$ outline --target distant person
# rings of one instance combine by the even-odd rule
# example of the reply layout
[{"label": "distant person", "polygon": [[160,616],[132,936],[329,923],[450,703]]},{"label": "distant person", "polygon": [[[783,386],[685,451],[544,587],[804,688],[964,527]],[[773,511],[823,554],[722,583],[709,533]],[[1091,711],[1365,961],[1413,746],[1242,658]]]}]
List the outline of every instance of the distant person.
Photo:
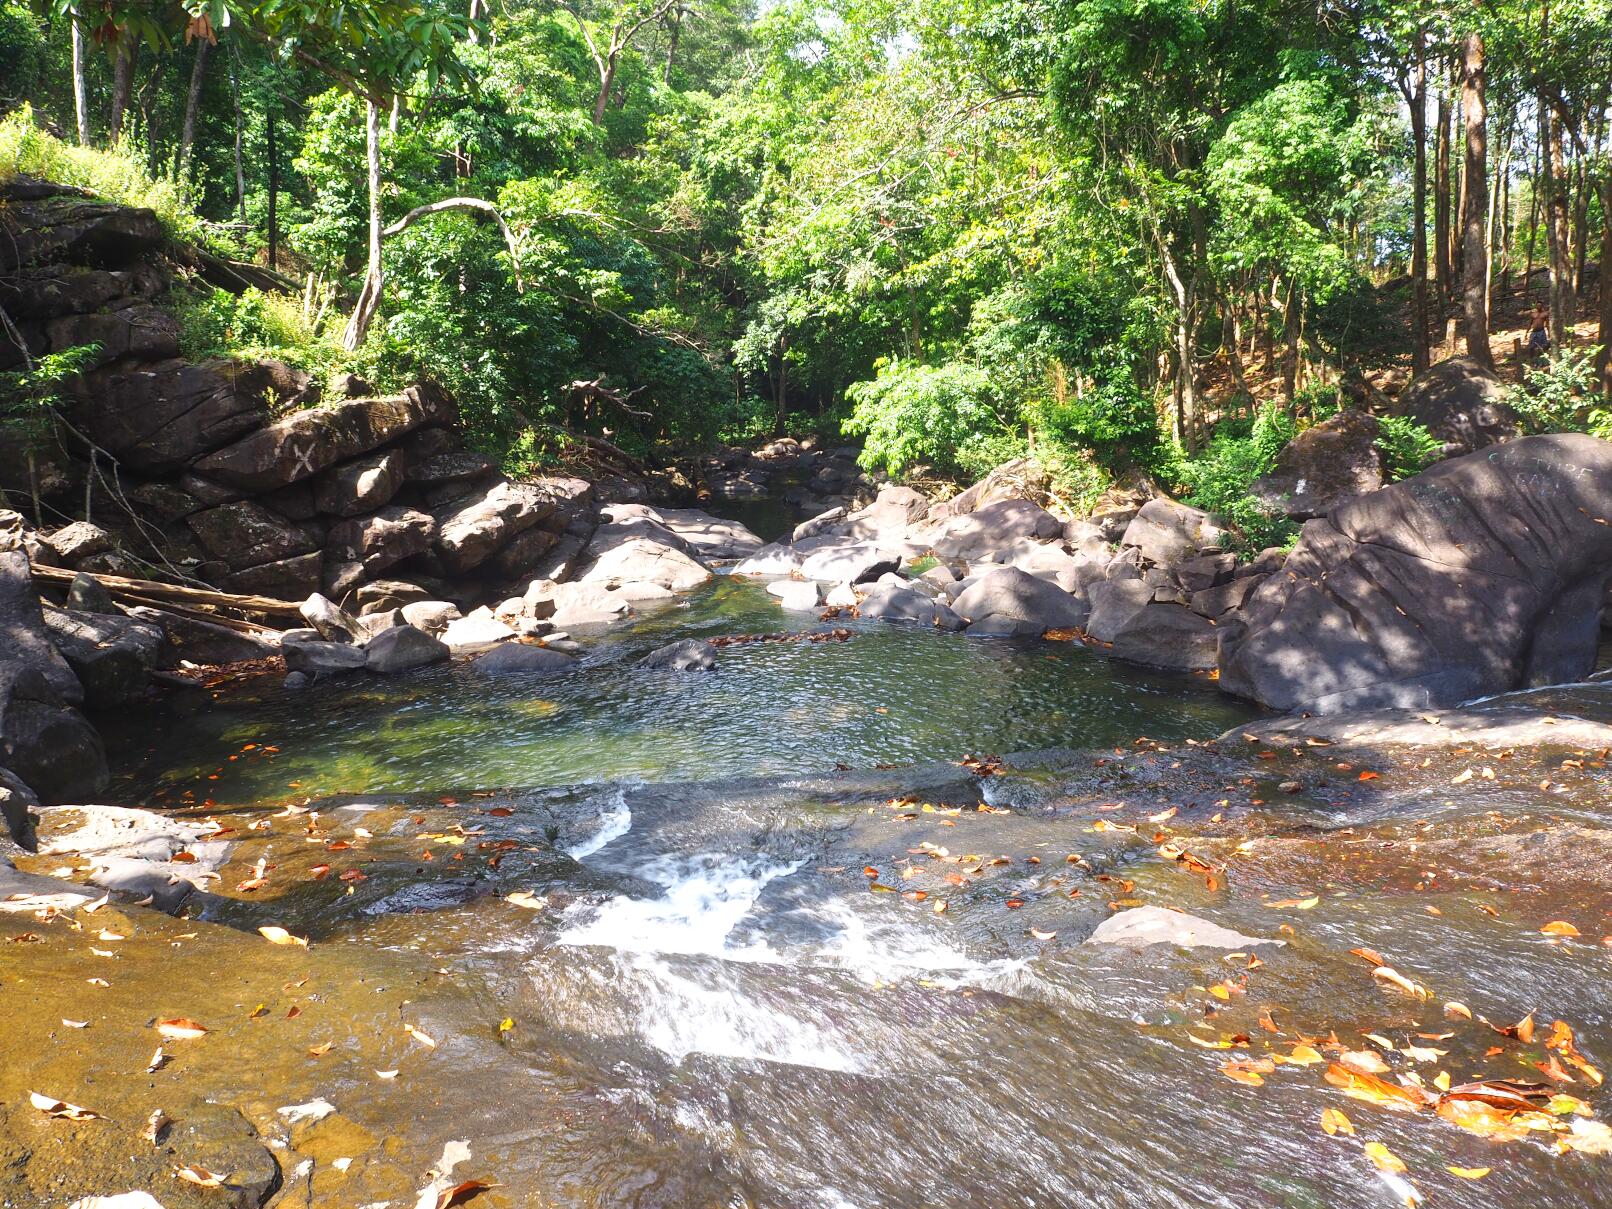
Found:
[{"label": "distant person", "polygon": [[1530,314],[1530,326],[1527,342],[1527,350],[1531,356],[1543,356],[1551,349],[1551,341],[1548,329],[1550,313],[1543,303],[1536,303]]}]

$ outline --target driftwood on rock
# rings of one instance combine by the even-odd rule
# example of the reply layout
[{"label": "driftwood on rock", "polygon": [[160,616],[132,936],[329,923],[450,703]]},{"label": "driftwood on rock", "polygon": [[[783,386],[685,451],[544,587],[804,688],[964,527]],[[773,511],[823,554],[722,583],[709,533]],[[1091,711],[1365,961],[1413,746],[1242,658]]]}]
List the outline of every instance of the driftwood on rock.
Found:
[{"label": "driftwood on rock", "polygon": [[[84,575],[96,581],[115,598],[162,608],[210,607],[289,618],[300,618],[298,603],[262,596],[230,593],[101,573],[83,572],[35,564],[32,568],[34,580],[49,583],[70,583],[77,575]],[[208,614],[204,619],[226,624],[231,620]]]}]

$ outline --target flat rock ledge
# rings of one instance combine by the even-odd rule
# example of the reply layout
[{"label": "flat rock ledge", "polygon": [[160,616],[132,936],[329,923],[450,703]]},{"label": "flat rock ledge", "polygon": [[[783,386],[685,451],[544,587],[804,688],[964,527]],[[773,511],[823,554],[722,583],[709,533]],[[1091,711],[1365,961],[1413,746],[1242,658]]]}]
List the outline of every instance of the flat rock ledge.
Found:
[{"label": "flat rock ledge", "polygon": [[1366,711],[1307,718],[1291,717],[1259,722],[1227,731],[1218,741],[1230,751],[1231,745],[1251,739],[1270,744],[1297,743],[1314,739],[1345,748],[1397,746],[1431,748],[1475,747],[1504,748],[1539,746],[1597,749],[1612,747],[1612,725],[1530,707],[1513,706],[1416,711],[1392,710]]}]

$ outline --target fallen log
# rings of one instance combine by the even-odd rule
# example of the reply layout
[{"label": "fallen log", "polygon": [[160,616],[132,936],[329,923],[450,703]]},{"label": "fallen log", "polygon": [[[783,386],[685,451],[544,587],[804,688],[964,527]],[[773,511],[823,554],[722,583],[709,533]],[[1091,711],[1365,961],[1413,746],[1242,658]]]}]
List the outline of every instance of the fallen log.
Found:
[{"label": "fallen log", "polygon": [[34,580],[49,583],[70,583],[76,575],[83,574],[96,581],[115,598],[140,597],[138,603],[162,607],[169,605],[205,606],[286,618],[300,618],[298,603],[256,595],[238,594],[132,578],[105,573],[80,572],[35,564],[32,568]]}]

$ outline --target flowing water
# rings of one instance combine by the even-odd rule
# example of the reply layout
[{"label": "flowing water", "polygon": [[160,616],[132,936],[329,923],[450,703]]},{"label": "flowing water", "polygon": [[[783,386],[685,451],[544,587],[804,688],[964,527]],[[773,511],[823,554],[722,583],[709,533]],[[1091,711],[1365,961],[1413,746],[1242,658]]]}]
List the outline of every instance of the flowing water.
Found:
[{"label": "flowing water", "polygon": [[[853,622],[849,641],[734,644],[712,674],[645,673],[635,659],[669,638],[783,629],[778,610],[753,587],[720,580],[708,593],[597,646],[578,675],[551,681],[486,681],[460,665],[389,683],[355,677],[294,696],[248,688],[127,722],[113,734],[120,800],[217,818],[239,842],[186,938],[152,934],[149,960],[206,943],[209,959],[145,967],[135,935],[120,969],[154,1011],[205,1018],[214,1032],[186,1053],[188,1087],[239,1110],[282,1148],[285,1206],[407,1205],[446,1142],[465,1139],[473,1154],[453,1176],[498,1181],[475,1205],[1337,1207],[1394,1206],[1413,1193],[1450,1206],[1609,1206],[1607,1159],[1554,1149],[1555,1133],[1504,1141],[1343,1096],[1314,1063],[1282,1062],[1254,1082],[1227,1077],[1227,1061],[1374,1048],[1392,1068],[1424,1081],[1535,1077],[1550,1021],[1570,1021],[1586,1060],[1612,1059],[1605,778],[1600,753],[1334,753],[1317,748],[1217,752],[1199,745],[1252,716],[1202,683],[1144,675],[1070,644],[989,642]],[[1082,945],[1100,921],[1132,905],[1178,906],[1273,943],[1227,950]],[[1608,689],[1583,689],[1546,703],[1561,712],[1612,714]],[[1443,1009],[1450,1000],[1503,1026],[1535,1012],[1540,1036],[1529,1042]],[[281,1108],[321,1097],[337,1110],[322,1122],[287,1127]],[[1426,997],[1390,985],[1350,949],[1375,948]],[[311,940],[307,951],[263,945],[253,932],[271,922]],[[157,1094],[168,1071],[134,1081],[130,1117]],[[1325,1108],[1345,1110],[1357,1133],[1328,1136],[1318,1124]],[[1385,1143],[1409,1170],[1380,1172],[1363,1149]],[[1599,1090],[1581,1073],[1562,1087],[1602,1113]],[[1574,940],[1538,931],[1555,918],[1577,923]],[[1213,876],[1173,858],[1167,842],[1188,848]],[[1000,766],[961,759],[1038,749]],[[210,1204],[176,1185],[166,1205]],[[218,935],[246,937],[233,957]]]}]

